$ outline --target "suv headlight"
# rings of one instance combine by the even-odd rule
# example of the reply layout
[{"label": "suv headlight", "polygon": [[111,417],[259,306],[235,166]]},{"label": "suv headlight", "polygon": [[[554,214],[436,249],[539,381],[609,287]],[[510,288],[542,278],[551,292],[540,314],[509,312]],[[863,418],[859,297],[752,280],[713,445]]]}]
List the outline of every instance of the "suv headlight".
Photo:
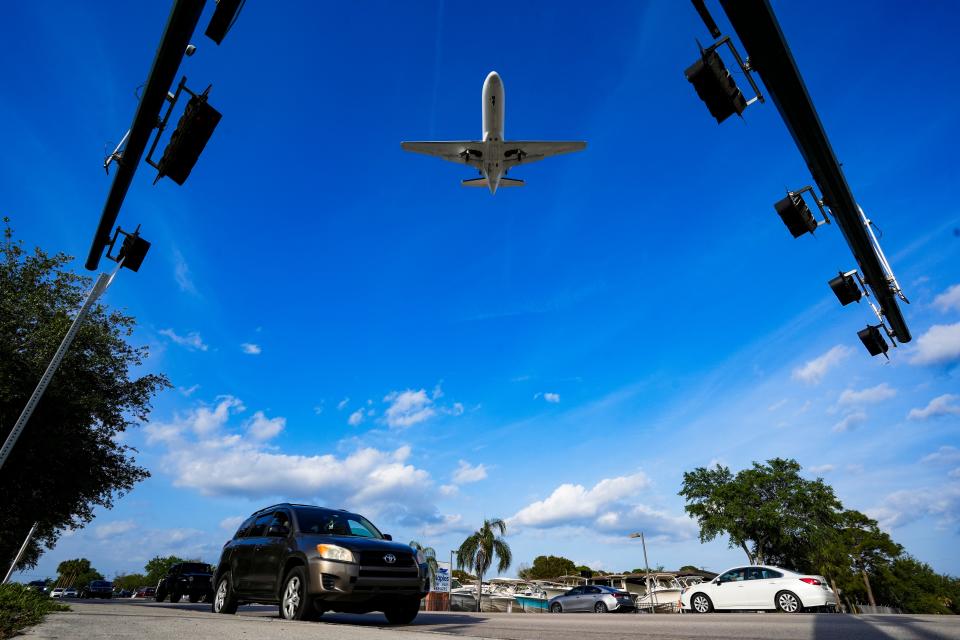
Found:
[{"label": "suv headlight", "polygon": [[416,555],[416,560],[417,564],[422,564],[426,562],[426,558],[421,550],[417,550]]},{"label": "suv headlight", "polygon": [[319,544],[315,547],[320,556],[325,559],[353,563],[357,562],[354,555],[350,550],[336,545],[326,544]]}]

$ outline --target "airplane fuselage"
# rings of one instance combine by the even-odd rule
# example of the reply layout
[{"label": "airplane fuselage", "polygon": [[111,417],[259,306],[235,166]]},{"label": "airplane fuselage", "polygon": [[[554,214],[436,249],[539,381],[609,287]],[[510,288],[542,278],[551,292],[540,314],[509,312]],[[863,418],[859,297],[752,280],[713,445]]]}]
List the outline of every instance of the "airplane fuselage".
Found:
[{"label": "airplane fuselage", "polygon": [[502,164],[504,133],[504,87],[501,79],[497,72],[491,71],[483,83],[482,98],[482,126],[484,149],[481,171],[486,179],[491,192],[495,192],[502,176],[505,172]]}]

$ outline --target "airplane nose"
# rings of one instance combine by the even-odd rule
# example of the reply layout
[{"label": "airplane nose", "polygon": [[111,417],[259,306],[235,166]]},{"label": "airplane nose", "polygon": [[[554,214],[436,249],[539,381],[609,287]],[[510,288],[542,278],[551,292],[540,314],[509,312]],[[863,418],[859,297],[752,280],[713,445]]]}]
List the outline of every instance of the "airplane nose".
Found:
[{"label": "airplane nose", "polygon": [[496,71],[491,71],[486,78],[485,83],[496,84],[501,84],[501,79],[499,75]]}]

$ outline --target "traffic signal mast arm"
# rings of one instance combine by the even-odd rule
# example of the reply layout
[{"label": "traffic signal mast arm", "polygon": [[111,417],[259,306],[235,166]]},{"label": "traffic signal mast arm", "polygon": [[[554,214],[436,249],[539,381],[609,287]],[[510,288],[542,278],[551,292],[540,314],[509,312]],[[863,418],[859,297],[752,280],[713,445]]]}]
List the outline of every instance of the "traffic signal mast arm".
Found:
[{"label": "traffic signal mast arm", "polygon": [[904,343],[911,341],[911,335],[897,302],[897,296],[906,301],[866,219],[858,206],[837,159],[768,0],[719,0],[747,53],[751,69],[759,73],[767,90],[795,141],[823,195],[823,201],[843,234],[858,264],[864,280],[872,291],[895,338]]}]

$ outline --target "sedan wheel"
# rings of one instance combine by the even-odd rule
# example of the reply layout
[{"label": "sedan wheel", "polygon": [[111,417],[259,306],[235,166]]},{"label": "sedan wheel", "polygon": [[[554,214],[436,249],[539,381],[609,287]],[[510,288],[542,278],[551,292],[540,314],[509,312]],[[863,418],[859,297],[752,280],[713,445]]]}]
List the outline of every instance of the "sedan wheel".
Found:
[{"label": "sedan wheel", "polygon": [[594,613],[605,613],[608,611],[607,607],[604,602],[600,601],[595,604],[594,609]]},{"label": "sedan wheel", "polygon": [[712,603],[709,598],[709,597],[701,593],[697,593],[691,600],[691,605],[694,611],[698,613],[709,613],[712,609]]},{"label": "sedan wheel", "polygon": [[551,605],[550,610],[551,613],[561,613],[562,611],[562,607],[559,603],[555,603]]},{"label": "sedan wheel", "polygon": [[778,594],[776,598],[776,605],[779,610],[786,613],[797,613],[802,611],[802,605],[796,595],[788,591],[783,591]]}]

